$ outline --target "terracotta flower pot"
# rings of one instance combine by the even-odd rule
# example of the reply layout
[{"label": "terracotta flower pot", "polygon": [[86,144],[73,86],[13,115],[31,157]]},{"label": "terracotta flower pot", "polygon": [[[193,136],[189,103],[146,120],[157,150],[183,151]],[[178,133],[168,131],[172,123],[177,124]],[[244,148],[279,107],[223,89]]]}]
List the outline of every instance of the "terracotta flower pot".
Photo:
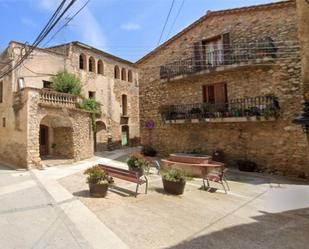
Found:
[{"label": "terracotta flower pot", "polygon": [[177,182],[169,181],[165,180],[167,179],[162,178],[163,184],[163,185],[165,192],[175,195],[182,195],[184,192],[186,182],[184,181]]},{"label": "terracotta flower pot", "polygon": [[140,177],[144,175],[144,169],[143,168],[131,167],[129,165],[129,170],[132,171],[134,171],[138,173]]},{"label": "terracotta flower pot", "polygon": [[106,197],[108,189],[108,184],[99,184],[89,183],[89,185],[90,195],[94,197],[104,197],[102,198]]}]

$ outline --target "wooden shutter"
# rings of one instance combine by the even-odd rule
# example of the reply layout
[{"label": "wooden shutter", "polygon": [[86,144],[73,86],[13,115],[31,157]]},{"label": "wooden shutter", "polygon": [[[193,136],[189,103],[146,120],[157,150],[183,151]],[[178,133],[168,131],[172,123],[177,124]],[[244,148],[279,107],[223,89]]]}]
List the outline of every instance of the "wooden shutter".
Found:
[{"label": "wooden shutter", "polygon": [[216,107],[217,107],[219,111],[224,111],[226,110],[227,96],[227,88],[225,83],[219,83],[214,85],[215,99]]},{"label": "wooden shutter", "polygon": [[202,41],[198,41],[200,42],[195,42],[193,46],[194,46],[194,67],[195,71],[201,71],[203,67],[203,48]]},{"label": "wooden shutter", "polygon": [[215,102],[218,103],[225,103],[227,102],[227,98],[226,85],[225,83],[219,83],[214,85],[215,93]]},{"label": "wooden shutter", "polygon": [[226,64],[231,64],[231,60],[230,62],[231,56],[230,58],[231,52],[231,48],[230,33],[226,33],[222,35],[223,49],[223,56],[224,60],[223,64],[228,65]]},{"label": "wooden shutter", "polygon": [[3,101],[3,83],[4,82],[0,81],[0,103],[4,102]]},{"label": "wooden shutter", "polygon": [[203,86],[203,101],[204,103],[208,103],[208,87],[207,86]]}]

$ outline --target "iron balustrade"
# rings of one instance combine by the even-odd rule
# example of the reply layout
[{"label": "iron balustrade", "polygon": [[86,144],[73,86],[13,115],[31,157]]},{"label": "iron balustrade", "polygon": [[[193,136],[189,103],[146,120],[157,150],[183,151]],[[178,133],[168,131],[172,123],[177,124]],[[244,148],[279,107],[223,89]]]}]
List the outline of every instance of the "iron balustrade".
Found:
[{"label": "iron balustrade", "polygon": [[257,63],[266,62],[260,59],[268,58],[273,60],[280,58],[285,58],[299,56],[299,45],[296,41],[286,42],[282,42],[262,41],[264,42],[259,42],[236,44],[229,45],[228,48],[220,49],[209,51],[204,48],[200,51],[202,55],[199,59],[193,57],[177,60],[171,63],[160,66],[160,79],[167,79],[178,76],[188,74],[193,74],[205,70],[212,70],[225,65],[233,65],[241,63],[249,63],[247,62]]},{"label": "iron balustrade", "polygon": [[252,116],[269,118],[278,116],[280,108],[279,103],[275,97],[261,96],[257,96],[259,97],[236,99],[233,99],[225,103],[201,103],[191,104],[177,105],[161,106],[160,111],[163,119],[168,121],[169,120],[197,119],[239,117],[250,117]]}]

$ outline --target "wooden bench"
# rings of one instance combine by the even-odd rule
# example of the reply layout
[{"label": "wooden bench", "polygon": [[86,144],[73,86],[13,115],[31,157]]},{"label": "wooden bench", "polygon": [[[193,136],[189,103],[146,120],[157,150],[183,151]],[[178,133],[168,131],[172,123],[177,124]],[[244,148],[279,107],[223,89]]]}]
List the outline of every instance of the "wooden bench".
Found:
[{"label": "wooden bench", "polygon": [[[146,193],[147,195],[148,187],[148,180],[146,176],[145,175],[141,176],[139,176],[138,172],[127,170],[109,166],[107,166],[99,164],[99,167],[106,172],[107,175],[108,173],[108,176],[113,177],[130,182],[135,183],[137,184],[136,188],[135,197],[137,197],[138,191],[139,186],[145,183],[146,183],[145,195]],[[145,179],[141,179],[142,176]]]}]

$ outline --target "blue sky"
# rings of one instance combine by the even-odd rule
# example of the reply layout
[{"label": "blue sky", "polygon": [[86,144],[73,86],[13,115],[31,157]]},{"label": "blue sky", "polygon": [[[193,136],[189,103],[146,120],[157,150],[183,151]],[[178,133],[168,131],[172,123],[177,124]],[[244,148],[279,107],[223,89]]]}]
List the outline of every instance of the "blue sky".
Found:
[{"label": "blue sky", "polygon": [[[53,39],[49,45],[53,45],[76,40],[83,42],[129,60],[135,61],[151,50],[156,47],[172,0],[90,0],[90,2],[80,15],[75,19]],[[10,40],[14,40],[31,43],[38,34],[51,15],[60,0],[0,0],[0,7],[1,11],[0,20],[1,25],[0,34],[0,50],[4,49]],[[185,0],[183,7],[177,19],[175,19],[183,0],[175,0],[174,8],[172,12],[162,40],[164,41],[203,15],[209,10],[216,10],[272,2],[272,0]],[[70,16],[86,2],[86,0],[77,0],[76,4],[67,16]]]}]

